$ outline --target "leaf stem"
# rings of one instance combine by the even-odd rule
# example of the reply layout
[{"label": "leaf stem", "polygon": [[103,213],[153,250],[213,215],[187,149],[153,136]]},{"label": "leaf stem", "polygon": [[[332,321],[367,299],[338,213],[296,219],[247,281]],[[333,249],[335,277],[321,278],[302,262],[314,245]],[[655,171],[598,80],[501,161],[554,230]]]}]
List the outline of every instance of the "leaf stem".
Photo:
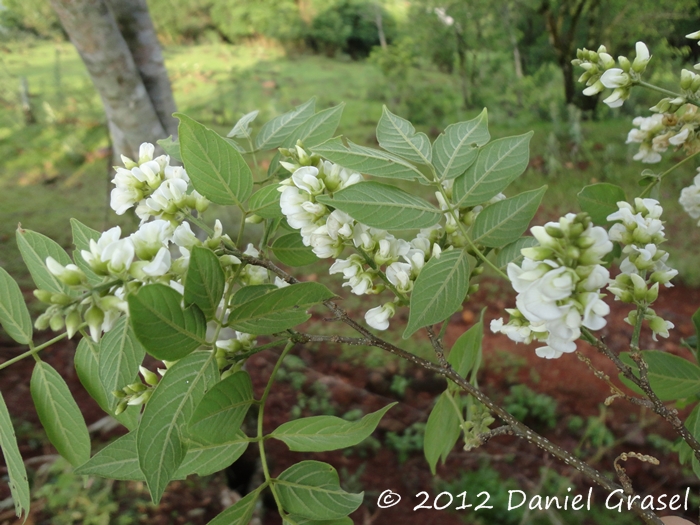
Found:
[{"label": "leaf stem", "polygon": [[676,98],[680,97],[685,98],[684,95],[668,90],[640,80],[637,83],[638,86],[644,87],[650,90]]},{"label": "leaf stem", "polygon": [[[260,407],[258,412],[257,431],[257,437],[260,455],[261,464],[265,478],[266,483],[270,483],[271,478],[265,452],[263,430],[264,410],[266,401],[270,393],[276,375],[286,355],[294,347],[294,342],[289,340],[281,353],[269,378],[263,394],[260,400]],[[273,485],[271,485],[271,489],[279,510],[280,514],[283,514],[283,509],[281,503]]]},{"label": "leaf stem", "polygon": [[686,163],[691,159],[699,155],[700,153],[700,148],[698,151],[690,155],[684,159],[674,165],[661,174],[651,183],[647,186],[645,188],[640,195],[640,198],[644,198],[651,192],[652,188],[658,185],[665,177],[678,168]]},{"label": "leaf stem", "polygon": [[[67,337],[67,333],[65,332],[38,346],[34,347],[32,342],[29,343],[30,350],[24,353],[1,364],[0,365],[0,370],[1,370],[23,359],[31,356],[35,356],[38,352]],[[83,326],[87,326],[85,323]]]}]

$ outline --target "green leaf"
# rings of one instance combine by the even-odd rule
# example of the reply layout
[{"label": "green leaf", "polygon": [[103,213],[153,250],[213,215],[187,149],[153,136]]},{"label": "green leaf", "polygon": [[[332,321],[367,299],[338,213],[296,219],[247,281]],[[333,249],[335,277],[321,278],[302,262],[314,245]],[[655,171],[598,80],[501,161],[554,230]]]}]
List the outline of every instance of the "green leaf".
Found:
[{"label": "green leaf", "polygon": [[442,321],[460,309],[468,290],[470,268],[466,250],[456,249],[442,253],[439,258],[431,258],[416,279],[410,300],[410,311],[408,323],[403,335],[404,340],[420,328]]},{"label": "green leaf", "polygon": [[137,452],[137,431],[133,431],[120,437],[100,450],[90,459],[75,470],[75,474],[82,475],[95,476],[118,480],[137,481],[145,481],[144,475],[140,469]]},{"label": "green leaf", "polygon": [[283,263],[289,266],[295,267],[306,266],[319,260],[310,247],[305,246],[300,233],[292,233],[280,237],[275,240],[272,245],[272,249],[275,256]]},{"label": "green leaf", "polygon": [[[137,431],[132,431],[114,441],[99,451],[87,462],[76,469],[76,474],[104,477],[110,479],[122,480],[145,481],[145,477],[139,466],[137,451]],[[214,445],[205,445],[193,442],[187,442],[187,452],[183,461],[174,475],[172,479],[184,479],[188,476],[195,473],[202,477],[224,469],[235,461],[243,454],[249,443],[248,437],[239,432],[233,440],[226,443]]]},{"label": "green leaf", "polygon": [[[651,388],[662,401],[676,400],[690,397],[700,392],[700,367],[680,357],[664,352],[653,350],[641,351],[644,360],[648,366],[648,377]],[[628,353],[620,353],[620,359],[632,368],[638,377],[637,366]],[[636,392],[641,393],[640,389],[622,375],[620,380],[627,386]]]},{"label": "green leaf", "polygon": [[131,325],[137,338],[149,354],[158,359],[163,360],[174,361],[187,355],[205,342],[206,320],[200,309],[195,304],[184,310],[181,307],[182,297],[177,291],[163,284],[151,284],[143,287],[135,294],[129,294],[128,299]]},{"label": "green leaf", "polygon": [[214,318],[224,292],[225,282],[225,276],[218,257],[208,248],[195,246],[192,249],[184,287],[184,300],[186,306],[196,304],[208,320]]},{"label": "green leaf", "polygon": [[260,491],[256,490],[247,495],[225,510],[206,525],[247,525],[250,523]]},{"label": "green leaf", "polygon": [[386,106],[383,106],[383,112],[377,126],[376,134],[379,145],[384,149],[405,159],[414,162],[429,165],[432,157],[430,141],[425,133],[416,133],[415,129],[409,121],[395,115],[388,110]]},{"label": "green leaf", "polygon": [[[678,452],[679,457],[679,461],[682,465],[687,464],[690,460],[694,473],[700,478],[700,464],[694,456],[693,450],[690,447],[684,440],[680,440],[680,442],[674,447],[674,451]],[[689,432],[697,439],[700,439],[700,404],[697,404],[692,411],[684,423]]]},{"label": "green leaf", "polygon": [[461,335],[453,345],[447,359],[449,363],[461,377],[466,378],[471,371],[478,369],[479,363],[481,359],[481,348],[483,336],[483,316],[484,310],[482,310],[480,320]]},{"label": "green leaf", "polygon": [[98,240],[101,234],[96,230],[85,225],[75,218],[71,218],[70,221],[74,245],[79,250],[83,250],[90,251],[90,240]]},{"label": "green leaf", "polygon": [[393,403],[375,412],[365,415],[362,419],[352,422],[333,416],[313,416],[284,423],[272,432],[271,436],[286,443],[291,451],[300,452],[319,452],[351,447],[360,443],[372,434],[386,412],[397,403]]},{"label": "green leaf", "polygon": [[73,242],[77,249],[73,253],[73,258],[77,266],[85,273],[89,283],[93,285],[96,285],[102,282],[104,278],[96,274],[92,269],[90,265],[86,263],[81,254],[81,250],[90,251],[90,240],[98,240],[101,234],[97,231],[83,224],[76,219],[72,218],[70,220],[73,238]]},{"label": "green leaf", "polygon": [[16,240],[23,259],[37,287],[54,293],[64,293],[72,296],[76,293],[51,273],[46,266],[46,259],[50,256],[63,266],[73,263],[63,248],[54,241],[44,235],[19,227],[16,232]]},{"label": "green leaf", "polygon": [[315,98],[313,98],[291,111],[279,116],[264,124],[255,139],[255,146],[256,150],[269,149],[276,148],[283,145],[291,133],[299,126],[305,122],[314,115],[315,109]]},{"label": "green leaf", "polygon": [[238,433],[249,408],[254,401],[251,380],[247,372],[239,371],[229,376],[215,385],[212,389],[207,392],[196,408],[189,422],[189,435],[198,442],[209,444],[215,444],[227,442]]},{"label": "green leaf", "polygon": [[696,354],[696,360],[700,363],[700,308],[696,310],[691,319],[692,320],[696,335],[696,339],[695,343],[696,349],[695,356]]},{"label": "green leaf", "polygon": [[280,184],[271,184],[262,188],[253,194],[249,200],[248,204],[250,213],[257,215],[266,219],[274,219],[283,216],[280,206],[280,198],[281,194],[278,190]]},{"label": "green leaf", "polygon": [[119,400],[111,394],[114,390],[119,390],[125,386],[134,382],[138,375],[140,366],[145,356],[145,350],[136,337],[127,317],[121,317],[113,328],[102,337],[99,347],[99,378],[107,394],[109,412],[113,414]]},{"label": "green leaf", "polygon": [[439,178],[445,180],[453,179],[464,173],[475,161],[479,153],[479,147],[485,145],[490,139],[487,110],[485,108],[475,119],[450,125],[438,137],[433,146],[433,162]]},{"label": "green leaf", "polygon": [[521,262],[524,257],[521,253],[521,249],[529,247],[536,246],[540,243],[533,237],[525,236],[505,246],[500,250],[496,259],[496,266],[501,269],[505,269],[510,262],[517,264]]},{"label": "green leaf", "polygon": [[253,177],[249,167],[239,152],[225,139],[203,125],[184,115],[176,112],[175,116],[180,119],[179,132],[183,161],[193,186],[200,193],[213,202],[222,205],[236,205],[242,208],[242,203],[248,199],[253,189]]},{"label": "green leaf", "polygon": [[241,138],[250,139],[252,130],[250,125],[255,119],[259,115],[259,110],[255,110],[248,113],[241,117],[231,130],[227,135],[228,138]]},{"label": "green leaf", "polygon": [[20,344],[28,345],[32,340],[33,328],[30,316],[21,291],[14,279],[0,266],[0,323],[10,337]]},{"label": "green leaf", "polygon": [[297,325],[307,320],[311,316],[304,311],[308,307],[335,297],[335,295],[322,284],[313,282],[304,282],[275,290],[245,303],[232,310],[229,315],[229,325],[239,331],[261,335],[279,332]]},{"label": "green leaf", "polygon": [[474,244],[479,244],[493,248],[499,248],[517,240],[524,233],[537,210],[548,186],[544,186],[536,190],[524,192],[514,197],[503,200],[490,205],[477,215],[471,233]]},{"label": "green leaf", "polygon": [[36,363],[30,382],[30,392],[40,420],[50,441],[61,455],[74,466],[81,465],[90,458],[90,440],[87,428],[81,412],[71,394],[63,378],[47,363],[41,361]]},{"label": "green leaf", "polygon": [[31,498],[26,469],[20,453],[10,415],[3,397],[0,392],[0,449],[4,457],[9,479],[9,485],[12,499],[14,502],[16,515],[19,519],[24,513],[25,521],[29,514]]},{"label": "green leaf", "polygon": [[350,215],[353,219],[372,227],[382,229],[411,229],[426,228],[437,224],[441,218],[442,212],[425,200],[410,194],[396,187],[372,181],[366,181],[351,185],[335,193],[331,196],[326,195],[319,195],[315,200],[338,209]]},{"label": "green leaf", "polygon": [[317,145],[331,138],[335,132],[340,122],[345,103],[342,103],[337,106],[320,111],[311,117],[295,129],[290,135],[285,142],[285,146],[289,148],[295,146],[298,140],[302,141],[304,147],[309,148]]},{"label": "green leaf", "polygon": [[74,358],[74,364],[79,380],[88,393],[97,403],[103,411],[116,419],[123,425],[130,430],[134,429],[138,423],[138,415],[140,411],[140,407],[127,407],[127,410],[118,415],[114,415],[114,411],[110,407],[113,396],[111,391],[107,391],[100,379],[99,352],[99,348],[97,344],[89,338],[82,338],[77,348]]},{"label": "green leaf", "polygon": [[582,210],[588,213],[595,224],[600,225],[608,225],[607,216],[619,210],[616,202],[627,200],[624,190],[620,187],[616,185],[608,183],[600,183],[586,186],[577,194],[579,204]]},{"label": "green leaf", "polygon": [[172,134],[165,139],[157,140],[157,143],[173,161],[179,163],[183,162],[180,149],[180,144],[178,139],[173,139]]},{"label": "green leaf", "polygon": [[485,203],[502,191],[512,182],[526,170],[529,159],[529,142],[534,132],[529,132],[523,135],[505,138],[494,141],[481,148],[477,160],[468,168],[466,172],[455,179],[453,190],[453,201],[461,207],[468,207]]},{"label": "green leaf", "polygon": [[436,473],[436,466],[439,459],[442,459],[443,464],[454,447],[460,435],[460,420],[455,407],[449,397],[449,392],[443,392],[437,402],[430,414],[425,428],[424,443],[424,453],[433,475]]},{"label": "green leaf", "polygon": [[175,478],[184,478],[191,474],[195,473],[200,476],[206,476],[222,470],[232,464],[244,453],[248,446],[250,441],[246,435],[239,431],[233,438],[226,442],[215,444],[203,444],[189,440],[187,444],[188,448],[185,458],[175,474]]},{"label": "green leaf", "polygon": [[340,488],[338,474],[332,466],[318,461],[303,461],[292,466],[279,475],[275,483],[275,488],[282,506],[288,513],[315,520],[322,520],[342,518],[353,512],[361,505],[364,493],[356,494],[348,493]]},{"label": "green leaf", "polygon": [[310,149],[317,154],[332,162],[336,163],[348,169],[378,177],[408,180],[413,180],[423,178],[423,174],[413,165],[401,158],[382,151],[357,145],[348,140],[348,147],[344,146],[341,137],[336,137]]},{"label": "green leaf", "polygon": [[231,310],[247,302],[267,294],[278,289],[277,285],[271,284],[261,284],[259,285],[251,285],[243,287],[234,293],[229,304]]},{"label": "green leaf", "polygon": [[219,375],[214,352],[196,352],[178,361],[169,369],[156,387],[144,410],[137,432],[137,449],[140,468],[145,475],[152,499],[155,503],[159,501],[168,483],[174,476],[185,457],[187,449],[182,437],[182,431],[207,390],[217,381]]}]

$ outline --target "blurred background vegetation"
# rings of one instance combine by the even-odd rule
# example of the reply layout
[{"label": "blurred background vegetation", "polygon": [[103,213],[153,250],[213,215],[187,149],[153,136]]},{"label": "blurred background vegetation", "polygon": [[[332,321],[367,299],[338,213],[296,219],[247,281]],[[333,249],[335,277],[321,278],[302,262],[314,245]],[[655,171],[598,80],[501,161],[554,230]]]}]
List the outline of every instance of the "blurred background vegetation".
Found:
[{"label": "blurred background vegetation", "polygon": [[[316,95],[319,109],[345,101],[347,105],[339,132],[362,144],[374,144],[374,127],[384,104],[435,138],[447,124],[473,117],[486,106],[495,138],[535,129],[529,173],[520,182],[523,188],[547,182],[550,192],[540,219],[574,209],[575,194],[585,182],[607,181],[623,185],[631,197],[638,192],[637,179],[645,166],[631,160],[636,148],[624,144],[633,116],[644,114],[657,101],[653,93],[637,91],[621,109],[611,110],[596,97],[584,98],[569,62],[577,47],[605,45],[612,54],[632,55],[635,41],[644,40],[653,52],[649,81],[664,86],[673,86],[676,71],[697,62],[699,47],[683,37],[700,26],[700,2],[694,0],[545,0],[162,0],[147,0],[161,42],[178,109],[224,133],[243,113],[261,108],[260,123]],[[128,218],[114,216],[108,206],[110,170],[109,139],[101,103],[86,71],[46,0],[0,0],[0,264],[16,275],[23,274],[12,240],[17,223],[44,232],[69,246],[68,218],[72,215],[97,228],[116,223],[132,228]],[[685,232],[673,240],[672,255],[700,242],[693,221],[674,208],[668,221]],[[662,188],[663,196],[674,202],[693,171],[691,166]],[[676,264],[691,285],[700,283],[700,268],[686,256]],[[674,154],[652,169],[663,170],[671,164]]]}]

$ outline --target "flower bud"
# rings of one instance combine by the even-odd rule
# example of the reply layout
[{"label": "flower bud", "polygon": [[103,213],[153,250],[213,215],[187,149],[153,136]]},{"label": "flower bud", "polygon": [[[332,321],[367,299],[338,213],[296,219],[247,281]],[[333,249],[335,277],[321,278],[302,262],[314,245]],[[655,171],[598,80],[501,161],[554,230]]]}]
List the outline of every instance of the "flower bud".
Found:
[{"label": "flower bud", "polygon": [[694,39],[696,40],[700,39],[700,31],[697,31],[686,35],[686,38],[690,39]]},{"label": "flower bud", "polygon": [[195,207],[195,208],[199,214],[204,213],[208,208],[210,204],[210,201],[201,195],[196,198]]},{"label": "flower bud", "polygon": [[50,317],[49,326],[52,331],[56,332],[62,330],[64,326],[64,318],[59,312]]},{"label": "flower bud", "polygon": [[695,75],[691,84],[690,88],[689,88],[691,92],[696,93],[700,90],[700,75]]},{"label": "flower bud", "polygon": [[254,214],[249,216],[245,218],[245,223],[250,224],[258,224],[263,222],[264,220],[263,218],[257,215]]},{"label": "flower bud", "polygon": [[80,326],[82,321],[80,313],[74,309],[67,314],[65,321],[68,338],[72,338],[77,331]]},{"label": "flower bud", "polygon": [[146,390],[140,395],[133,398],[127,402],[127,405],[136,406],[144,404],[149,400],[152,394],[153,390]]},{"label": "flower bud", "polygon": [[51,316],[47,311],[38,317],[35,321],[34,326],[36,330],[44,330],[49,327],[49,321]]},{"label": "flower bud", "polygon": [[685,90],[689,89],[695,76],[695,74],[690,71],[686,69],[682,69],[680,77],[680,85],[681,89]]},{"label": "flower bud", "polygon": [[544,228],[546,233],[550,236],[554,238],[564,238],[564,233],[558,225],[551,224],[547,224]]},{"label": "flower bud", "polygon": [[600,61],[600,62],[605,70],[612,68],[615,64],[615,60],[614,59],[610,54],[603,52],[599,52],[598,57],[599,55]]},{"label": "flower bud", "polygon": [[629,72],[631,68],[631,64],[629,60],[625,57],[623,56],[619,56],[618,58],[618,62],[620,66],[620,67],[625,73]]},{"label": "flower bud", "polygon": [[50,302],[53,304],[64,306],[69,305],[73,300],[71,297],[63,293],[55,293],[57,294],[52,294]]},{"label": "flower bud", "polygon": [[159,381],[159,377],[154,373],[142,366],[139,366],[139,370],[142,376],[148,385],[152,386],[156,386]]},{"label": "flower bud", "polygon": [[142,392],[146,390],[147,388],[146,386],[139,382],[137,383],[133,383],[126,386],[128,387],[125,387],[132,391],[130,392],[137,393]]},{"label": "flower bud", "polygon": [[102,324],[104,321],[104,312],[98,307],[92,305],[86,312],[84,316],[85,320],[88,324],[89,329],[91,337],[95,342],[99,342],[99,336],[100,338]]},{"label": "flower bud", "polygon": [[659,290],[659,283],[655,283],[652,287],[650,287],[646,294],[645,299],[646,303],[649,304],[653,303],[658,298]]},{"label": "flower bud", "polygon": [[241,263],[240,259],[235,256],[226,254],[220,257],[219,259],[223,267],[242,264]]},{"label": "flower bud", "polygon": [[634,299],[641,302],[645,300],[647,292],[647,287],[646,282],[640,275],[636,274],[631,274],[630,277],[631,277],[634,289]]},{"label": "flower bud", "polygon": [[651,329],[653,333],[653,339],[656,340],[656,336],[658,335],[665,338],[669,338],[669,329],[673,329],[674,324],[658,316],[654,315],[648,321]]},{"label": "flower bud", "polygon": [[640,41],[636,43],[635,47],[636,55],[632,67],[633,70],[638,73],[643,73],[651,57],[650,56],[647,46],[642,42]]},{"label": "flower bud", "polygon": [[53,294],[50,292],[46,290],[41,289],[37,289],[33,291],[34,296],[40,301],[47,304],[51,304],[51,298]]},{"label": "flower bud", "polygon": [[122,400],[117,406],[115,410],[115,416],[117,416],[124,412],[128,407],[128,403],[127,400]]},{"label": "flower bud", "polygon": [[122,399],[126,397],[126,393],[122,390],[115,390],[111,392],[113,396],[119,399]]},{"label": "flower bud", "polygon": [[664,113],[668,112],[671,106],[670,98],[663,98],[654,106],[650,108],[650,111],[657,113]]}]

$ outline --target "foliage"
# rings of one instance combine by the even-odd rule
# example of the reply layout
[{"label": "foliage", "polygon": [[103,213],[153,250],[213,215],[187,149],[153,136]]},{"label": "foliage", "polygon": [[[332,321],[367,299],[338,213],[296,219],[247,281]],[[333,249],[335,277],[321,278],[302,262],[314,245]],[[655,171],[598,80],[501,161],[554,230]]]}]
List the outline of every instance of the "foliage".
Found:
[{"label": "foliage", "polygon": [[510,388],[510,392],[503,400],[504,407],[519,420],[527,423],[536,428],[554,428],[556,421],[556,414],[557,404],[556,400],[549,396],[534,391],[525,385],[515,385]]},{"label": "foliage", "polygon": [[[676,356],[640,349],[640,333],[667,338],[673,325],[650,307],[677,272],[667,264],[669,254],[659,248],[666,236],[659,201],[648,196],[669,173],[643,173],[641,196],[627,203],[624,189],[608,184],[587,185],[579,194],[580,213],[570,213],[523,236],[547,188],[528,185],[523,192],[512,187],[529,166],[531,132],[492,138],[486,110],[446,127],[435,140],[385,106],[375,128],[378,148],[361,146],[334,136],[344,104],[317,111],[315,98],[263,123],[258,111],[247,113],[224,135],[180,113],[179,140],[164,143],[172,156],[156,156],[154,145],[142,144],[138,160],[124,158],[112,183],[111,206],[120,215],[133,208],[142,225],[128,237],[117,226],[102,233],[74,220],[72,253],[42,234],[20,227],[15,238],[45,311],[33,320],[13,279],[2,271],[0,322],[9,336],[30,349],[19,357],[36,359],[30,390],[51,443],[81,473],[144,482],[157,503],[170,481],[192,474],[206,475],[235,461],[249,445],[258,448],[263,474],[260,486],[211,522],[247,522],[263,492],[269,489],[284,522],[343,520],[361,505],[364,494],[344,491],[334,466],[305,457],[280,473],[270,469],[264,447],[270,438],[284,442],[292,452],[319,452],[354,447],[369,438],[392,403],[352,421],[321,413],[267,428],[268,397],[283,365],[287,379],[302,387],[299,364],[285,359],[300,346],[314,341],[380,348],[448,379],[425,422],[400,435],[386,435],[403,459],[420,444],[432,472],[447,461],[457,443],[468,452],[505,432],[540,446],[612,492],[618,485],[523,424],[517,416],[551,426],[556,416],[552,401],[518,384],[500,407],[478,385],[485,325],[483,315],[447,349],[442,340],[450,319],[477,290],[484,268],[511,281],[518,295],[508,321],[493,319],[489,328],[518,342],[538,342],[537,355],[550,359],[574,352],[582,339],[608,356],[634,391],[682,436],[681,460],[697,466],[698,410],[684,423],[663,402],[694,398],[700,381],[697,366]],[[75,364],[82,382],[104,410],[131,431],[91,457],[87,427],[60,374],[41,359],[41,352],[59,339],[82,337]],[[578,64],[605,64],[604,72],[588,66],[590,85],[618,89],[606,102],[613,106],[639,84],[650,55],[639,45],[634,63],[620,56],[620,71],[612,71],[604,50],[579,52]],[[604,327],[609,310],[600,291],[605,289],[631,308],[627,320],[634,328],[627,357],[618,355],[593,333]],[[4,424],[0,444],[10,461],[11,488],[19,514],[26,514],[28,486],[15,437]],[[308,268],[312,257],[334,260],[328,273],[343,275],[343,287],[297,279],[282,266]],[[245,364],[257,352],[283,347],[261,393],[254,391]],[[434,360],[425,359],[378,335],[399,321],[405,340],[424,331],[434,352]],[[316,332],[319,308],[330,311],[332,321],[344,323],[359,333],[359,339]],[[368,296],[363,322],[336,302],[344,286],[356,296]],[[681,103],[672,99],[660,112],[695,102],[694,78],[684,72]],[[239,219],[236,234],[217,220],[223,206]],[[50,342],[34,344],[36,332],[47,329],[60,333]],[[145,354],[163,362],[155,371],[142,366]],[[257,155],[277,150],[264,173]],[[621,273],[612,281],[607,265],[620,259]],[[255,404],[255,429],[242,424]],[[651,524],[656,519],[637,505],[633,510]],[[670,130],[687,140],[692,128]],[[611,383],[615,397],[633,399]],[[256,245],[243,241],[255,227]]]}]

